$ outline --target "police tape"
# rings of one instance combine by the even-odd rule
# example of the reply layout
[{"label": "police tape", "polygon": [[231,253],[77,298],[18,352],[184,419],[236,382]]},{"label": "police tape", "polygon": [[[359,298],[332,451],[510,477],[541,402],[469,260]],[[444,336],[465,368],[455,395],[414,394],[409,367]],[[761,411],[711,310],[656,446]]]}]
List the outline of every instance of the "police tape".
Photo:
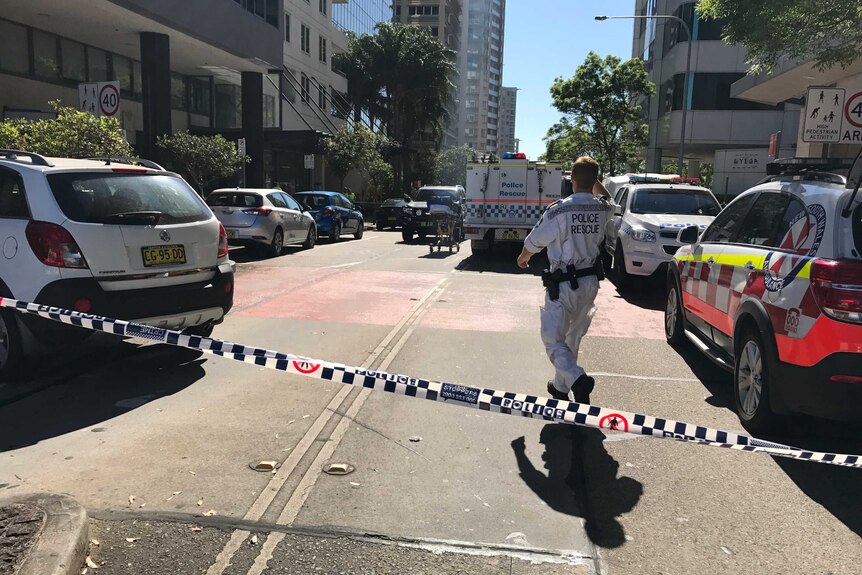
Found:
[{"label": "police tape", "polygon": [[0,307],[7,308],[74,326],[124,337],[136,338],[205,352],[246,363],[321,380],[493,412],[534,418],[638,435],[671,439],[698,444],[847,467],[862,468],[862,456],[811,451],[782,444],[765,441],[744,435],[662,418],[532,395],[427,380],[403,375],[371,370],[204,337],[184,334],[176,331],[0,297]]}]

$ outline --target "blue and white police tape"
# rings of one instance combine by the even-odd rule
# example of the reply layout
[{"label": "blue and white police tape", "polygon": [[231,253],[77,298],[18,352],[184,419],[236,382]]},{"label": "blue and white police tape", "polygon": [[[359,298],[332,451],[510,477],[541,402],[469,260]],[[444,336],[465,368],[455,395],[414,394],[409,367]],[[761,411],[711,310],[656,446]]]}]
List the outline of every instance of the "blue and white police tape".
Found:
[{"label": "blue and white police tape", "polygon": [[862,456],[811,451],[758,439],[741,434],[640,414],[536,396],[434,381],[370,370],[215,339],[183,334],[176,331],[0,297],[0,306],[75,326],[116,335],[141,339],[202,351],[267,368],[322,380],[494,412],[568,423],[582,426],[683,441],[712,446],[848,467],[862,468]]}]

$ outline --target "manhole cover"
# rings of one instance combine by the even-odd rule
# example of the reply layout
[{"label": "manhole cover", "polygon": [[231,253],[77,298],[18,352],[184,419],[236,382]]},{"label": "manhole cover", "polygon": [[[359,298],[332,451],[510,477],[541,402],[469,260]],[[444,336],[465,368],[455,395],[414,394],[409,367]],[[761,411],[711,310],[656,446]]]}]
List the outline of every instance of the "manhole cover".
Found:
[{"label": "manhole cover", "polygon": [[353,472],[355,469],[355,467],[348,463],[331,463],[323,466],[323,472],[332,475],[346,475]]},{"label": "manhole cover", "polygon": [[260,472],[272,472],[276,470],[279,466],[278,462],[273,460],[264,460],[262,461],[254,461],[249,463],[249,467],[254,470]]}]

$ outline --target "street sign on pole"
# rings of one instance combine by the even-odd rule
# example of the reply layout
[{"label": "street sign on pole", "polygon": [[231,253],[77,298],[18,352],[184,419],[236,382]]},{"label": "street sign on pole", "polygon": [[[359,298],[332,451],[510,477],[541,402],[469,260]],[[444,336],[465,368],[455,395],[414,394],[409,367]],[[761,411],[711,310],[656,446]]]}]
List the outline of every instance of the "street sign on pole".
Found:
[{"label": "street sign on pole", "polygon": [[846,98],[843,114],[843,126],[841,132],[840,143],[862,143],[862,91],[853,94]]},{"label": "street sign on pole", "polygon": [[244,138],[239,138],[237,142],[238,152],[239,156],[246,156],[246,139]]},{"label": "street sign on pole", "polygon": [[813,143],[838,143],[841,139],[841,133],[845,95],[845,90],[841,88],[809,87],[806,103],[805,118],[802,141]]},{"label": "street sign on pole", "polygon": [[108,82],[81,83],[78,85],[79,95],[79,106],[81,110],[89,113],[97,117],[113,117],[117,116],[120,109],[121,102],[120,85],[118,81],[112,81]]},{"label": "street sign on pole", "polygon": [[308,154],[310,155],[304,155],[304,165],[305,169],[313,170],[315,166],[315,159],[313,154]]}]

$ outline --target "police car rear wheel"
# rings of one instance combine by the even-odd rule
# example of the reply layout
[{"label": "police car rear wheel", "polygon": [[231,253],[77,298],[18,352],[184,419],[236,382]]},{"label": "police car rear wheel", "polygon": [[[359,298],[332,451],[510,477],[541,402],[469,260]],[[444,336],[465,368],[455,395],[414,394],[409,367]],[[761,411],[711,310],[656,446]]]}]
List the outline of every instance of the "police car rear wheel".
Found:
[{"label": "police car rear wheel", "polygon": [[757,433],[774,430],[778,419],[771,410],[769,398],[773,362],[759,335],[753,330],[746,333],[736,352],[734,376],[734,402],[736,411],[744,427],[752,432]]},{"label": "police car rear wheel", "polygon": [[17,326],[15,319],[8,310],[0,310],[0,381],[5,381],[10,379],[19,373],[23,360],[23,356],[19,332]]},{"label": "police car rear wheel", "polygon": [[667,342],[674,346],[681,343],[684,338],[684,332],[683,317],[681,305],[681,301],[678,288],[675,282],[669,283],[665,313],[665,329]]}]

